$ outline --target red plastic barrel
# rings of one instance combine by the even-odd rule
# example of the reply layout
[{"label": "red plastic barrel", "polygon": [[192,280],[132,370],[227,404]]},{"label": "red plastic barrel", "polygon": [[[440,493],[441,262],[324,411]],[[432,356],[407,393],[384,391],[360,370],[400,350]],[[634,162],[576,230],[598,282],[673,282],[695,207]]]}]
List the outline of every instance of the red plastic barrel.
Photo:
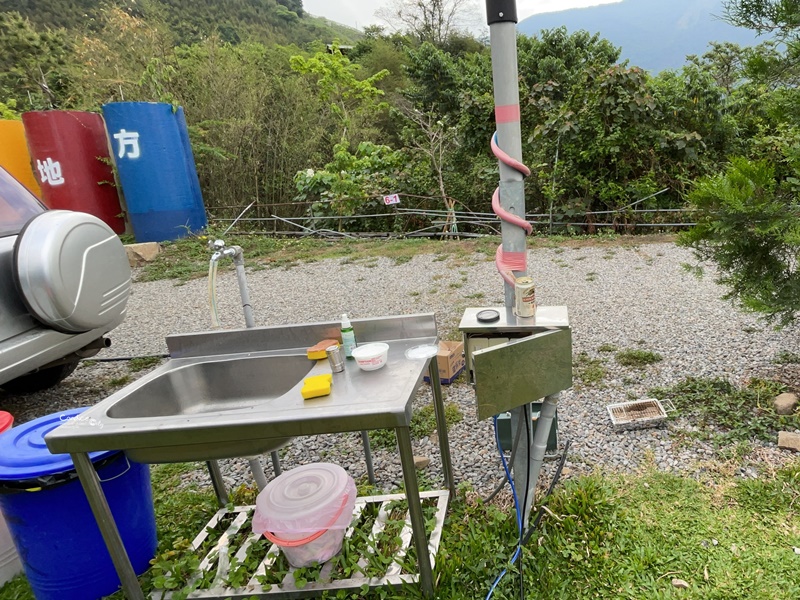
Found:
[{"label": "red plastic barrel", "polygon": [[99,218],[111,227],[115,233],[124,233],[125,226],[111,163],[104,123],[100,114],[75,111],[35,111],[22,114],[22,118],[35,172],[39,178],[44,203],[50,208],[73,210],[91,214]]}]

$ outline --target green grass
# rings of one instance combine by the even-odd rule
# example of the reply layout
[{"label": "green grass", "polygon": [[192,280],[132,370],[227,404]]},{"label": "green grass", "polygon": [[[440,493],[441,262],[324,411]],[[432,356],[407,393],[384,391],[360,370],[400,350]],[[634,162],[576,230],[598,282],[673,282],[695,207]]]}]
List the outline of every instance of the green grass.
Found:
[{"label": "green grass", "polygon": [[[383,257],[390,259],[397,265],[403,264],[422,254],[437,254],[437,260],[463,260],[475,253],[487,255],[493,255],[500,238],[490,237],[458,241],[441,241],[425,239],[355,240],[327,240],[311,238],[290,239],[276,238],[263,235],[231,235],[224,238],[228,246],[237,245],[243,248],[246,265],[251,268],[261,267],[288,268],[329,258],[340,258],[342,264],[363,262],[366,267],[377,267],[377,259]],[[183,281],[207,275],[211,253],[207,246],[208,239],[214,237],[213,233],[206,236],[196,236],[162,244],[162,251],[154,261],[143,266],[138,276],[139,281],[151,281],[163,279],[177,279]],[[220,261],[219,270],[233,269],[231,260]]]},{"label": "green grass", "polygon": [[800,364],[800,354],[795,353],[787,351],[779,351],[776,355],[772,361],[776,364]]},{"label": "green grass", "polygon": [[752,440],[775,441],[778,430],[791,430],[800,427],[800,415],[777,415],[772,404],[773,398],[787,388],[779,382],[753,378],[741,389],[725,378],[686,378],[674,386],[667,388],[654,388],[649,393],[659,399],[671,400],[680,413],[691,416],[701,430],[693,435],[713,441],[718,446],[748,442]]},{"label": "green grass", "polygon": [[592,358],[585,352],[580,352],[573,360],[574,376],[586,387],[599,386],[602,382],[606,375],[605,362],[601,359],[596,359]]},{"label": "green grass", "polygon": [[[636,598],[659,599],[677,598],[743,600],[796,598],[800,592],[800,579],[797,575],[797,558],[792,549],[800,540],[800,522],[796,507],[787,507],[787,501],[770,493],[786,481],[794,481],[793,498],[798,498],[798,465],[781,472],[776,481],[735,482],[700,482],[667,474],[651,472],[642,477],[590,477],[565,484],[548,506],[561,520],[547,519],[541,531],[542,543],[532,551],[527,577],[537,583],[540,598]],[[672,587],[671,578],[683,579],[691,586],[686,592]]]},{"label": "green grass", "polygon": [[[243,248],[246,266],[252,269],[271,268],[291,268],[302,264],[330,258],[341,259],[341,264],[356,263],[384,257],[392,260],[394,264],[402,264],[421,254],[435,255],[434,261],[449,261],[455,266],[471,265],[476,254],[492,260],[500,240],[500,236],[489,236],[464,240],[440,240],[416,238],[400,239],[331,240],[311,238],[274,238],[264,234],[225,235],[225,241],[229,246],[238,245]],[[151,281],[163,279],[176,279],[183,282],[207,275],[211,253],[207,246],[208,239],[214,239],[221,231],[211,226],[208,235],[190,237],[162,244],[162,251],[154,261],[143,266],[137,276],[139,281]],[[674,235],[626,236],[599,234],[595,236],[532,236],[527,239],[529,248],[577,248],[589,246],[609,247],[606,258],[614,257],[611,248],[670,241]],[[219,270],[233,269],[230,259],[219,262]],[[365,266],[376,265],[368,261]]]},{"label": "green grass", "polygon": [[620,365],[640,368],[652,364],[662,361],[663,357],[659,354],[651,351],[636,349],[627,349],[616,352],[615,359]]},{"label": "green grass", "polygon": [[[549,511],[523,553],[525,584],[528,598],[565,599],[598,599],[793,600],[800,596],[798,558],[792,549],[800,546],[800,461],[767,478],[742,481],[723,474],[701,481],[646,469],[640,475],[592,475],[562,482],[547,503]],[[462,487],[450,504],[434,573],[437,600],[482,599],[515,550],[516,528],[513,510],[482,502],[474,492]],[[184,552],[187,543],[217,509],[211,492],[180,485],[181,476],[191,465],[169,465],[152,468],[160,544],[157,570],[141,578],[148,592],[151,577],[186,568],[194,562]],[[333,594],[326,598],[377,600],[417,599],[422,597],[415,585],[395,590]],[[354,570],[359,552],[369,541],[354,539],[337,560],[336,569]],[[28,600],[33,598],[22,577],[0,589],[0,600]],[[493,597],[507,600],[518,597],[516,568],[511,567]],[[319,569],[306,568],[298,576],[313,582]],[[393,545],[395,528],[376,541],[382,545]],[[674,589],[671,578],[686,580],[689,590]],[[378,560],[371,560],[366,569],[381,568]],[[236,501],[253,499],[250,490]]]},{"label": "green grass", "polygon": [[106,383],[111,387],[121,387],[128,384],[132,379],[130,375],[122,375],[124,376],[109,378]]},{"label": "green grass", "polygon": [[[431,435],[436,429],[435,411],[432,404],[427,404],[414,411],[410,427],[411,438],[418,440]],[[391,449],[396,449],[396,439],[394,430],[388,429],[378,429],[369,432],[370,444],[376,448]],[[463,420],[463,415],[458,405],[451,403],[445,403],[445,419],[449,427]]]},{"label": "green grass", "polygon": [[128,364],[130,371],[134,373],[144,370],[157,365],[161,363],[162,358],[158,357],[140,357],[131,359]]}]

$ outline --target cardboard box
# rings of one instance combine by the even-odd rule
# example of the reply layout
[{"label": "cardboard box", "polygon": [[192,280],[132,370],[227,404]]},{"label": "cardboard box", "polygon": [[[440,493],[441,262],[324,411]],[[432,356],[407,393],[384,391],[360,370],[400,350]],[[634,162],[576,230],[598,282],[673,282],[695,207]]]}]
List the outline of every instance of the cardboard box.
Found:
[{"label": "cardboard box", "polygon": [[[461,373],[465,367],[465,360],[463,352],[463,342],[447,341],[441,341],[439,344],[439,350],[437,354],[437,358],[439,377],[442,384],[447,385],[453,382]],[[424,380],[429,381],[427,375]]]}]

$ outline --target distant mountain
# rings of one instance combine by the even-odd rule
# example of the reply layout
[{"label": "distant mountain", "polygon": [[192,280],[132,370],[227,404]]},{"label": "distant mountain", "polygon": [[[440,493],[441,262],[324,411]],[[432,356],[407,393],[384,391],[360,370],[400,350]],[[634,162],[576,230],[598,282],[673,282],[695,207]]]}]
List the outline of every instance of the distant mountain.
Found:
[{"label": "distant mountain", "polygon": [[623,49],[621,59],[629,59],[631,64],[655,73],[665,69],[678,69],[685,63],[685,56],[692,54],[703,55],[711,41],[736,43],[743,46],[755,45],[765,38],[757,38],[751,30],[733,27],[721,20],[723,5],[723,0],[624,0],[618,3],[535,15],[519,22],[518,31],[532,36],[542,30],[564,26],[571,32],[582,30],[597,33]]}]

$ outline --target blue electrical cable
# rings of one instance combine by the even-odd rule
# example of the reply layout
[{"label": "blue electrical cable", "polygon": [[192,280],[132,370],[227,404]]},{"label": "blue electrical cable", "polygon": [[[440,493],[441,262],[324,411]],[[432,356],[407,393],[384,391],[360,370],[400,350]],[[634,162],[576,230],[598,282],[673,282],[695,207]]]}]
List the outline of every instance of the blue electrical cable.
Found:
[{"label": "blue electrical cable", "polygon": [[[521,542],[523,535],[523,529],[522,514],[513,479],[510,472],[500,441],[497,425],[497,415],[493,419],[496,443],[504,470],[510,485],[514,502],[517,518],[517,522],[519,534],[519,541],[515,552],[510,560],[510,564],[514,564],[522,550]],[[490,600],[497,586],[507,572],[507,567],[497,576],[488,593],[485,600]]]}]

